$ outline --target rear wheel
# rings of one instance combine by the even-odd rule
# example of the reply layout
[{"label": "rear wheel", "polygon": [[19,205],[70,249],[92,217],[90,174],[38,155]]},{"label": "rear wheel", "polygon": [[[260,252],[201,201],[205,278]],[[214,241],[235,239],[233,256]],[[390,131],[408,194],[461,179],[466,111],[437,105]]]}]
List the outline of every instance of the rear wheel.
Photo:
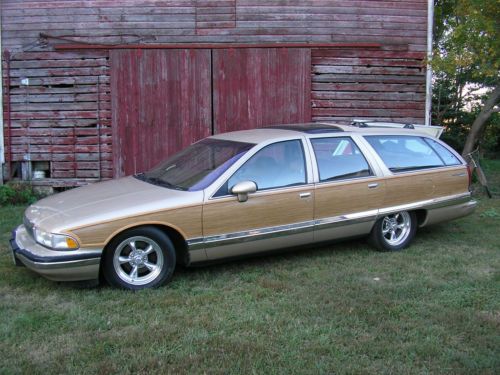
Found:
[{"label": "rear wheel", "polygon": [[166,234],[159,229],[154,227],[142,227],[129,230],[119,235],[111,241],[105,254],[104,263],[104,276],[111,285],[122,288],[135,290],[158,287],[169,281],[173,274],[176,262],[176,256],[174,246]]},{"label": "rear wheel", "polygon": [[398,251],[403,249],[409,245],[415,235],[417,227],[417,222],[415,212],[402,211],[386,215],[379,219],[375,224],[371,232],[369,239],[372,244],[379,250],[384,251]]}]

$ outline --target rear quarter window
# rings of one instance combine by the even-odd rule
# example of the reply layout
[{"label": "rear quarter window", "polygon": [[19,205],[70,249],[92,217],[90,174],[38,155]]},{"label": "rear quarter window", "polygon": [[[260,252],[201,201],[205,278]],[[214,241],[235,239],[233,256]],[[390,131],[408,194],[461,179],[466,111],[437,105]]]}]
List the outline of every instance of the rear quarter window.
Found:
[{"label": "rear quarter window", "polygon": [[434,140],[426,138],[425,140],[438,154],[447,166],[448,165],[460,165],[461,163],[459,159],[449,150],[444,146],[438,142]]},{"label": "rear quarter window", "polygon": [[389,169],[393,172],[402,172],[423,169],[441,167],[446,165],[441,156],[426,142],[425,138],[416,136],[385,135],[383,136],[365,136],[366,139],[381,158]]}]

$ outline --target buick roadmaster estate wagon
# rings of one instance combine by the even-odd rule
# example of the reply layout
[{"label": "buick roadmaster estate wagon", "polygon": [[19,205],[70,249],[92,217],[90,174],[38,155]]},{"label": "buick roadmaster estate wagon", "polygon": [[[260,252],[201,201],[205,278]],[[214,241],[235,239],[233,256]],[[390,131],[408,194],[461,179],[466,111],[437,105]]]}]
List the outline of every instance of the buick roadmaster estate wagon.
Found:
[{"label": "buick roadmaster estate wagon", "polygon": [[286,125],[215,135],[199,141],[147,172],[119,179],[81,187],[40,200],[26,210],[23,224],[15,229],[11,243],[14,261],[52,280],[63,281],[97,279],[101,274],[113,286],[131,289],[155,287],[169,282],[177,264],[189,265],[356,236],[368,236],[370,243],[379,250],[397,251],[409,246],[418,228],[467,215],[476,207],[469,190],[470,174],[464,159],[451,148],[421,128],[386,128],[361,124],[354,126],[315,124]]}]

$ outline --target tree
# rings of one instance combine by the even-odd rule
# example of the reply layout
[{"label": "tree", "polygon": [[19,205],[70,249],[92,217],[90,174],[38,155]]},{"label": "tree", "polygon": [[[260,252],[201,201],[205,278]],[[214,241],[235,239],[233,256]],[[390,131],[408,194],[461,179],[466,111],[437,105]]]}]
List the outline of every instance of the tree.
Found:
[{"label": "tree", "polygon": [[432,66],[436,73],[437,89],[445,89],[449,96],[446,103],[441,106],[441,97],[435,113],[439,121],[449,110],[455,114],[451,122],[457,122],[459,113],[467,102],[472,103],[479,98],[477,94],[471,93],[471,87],[482,89],[481,108],[468,133],[462,153],[466,155],[474,149],[492,114],[497,111],[500,99],[500,7],[497,0],[435,0],[435,39]]}]

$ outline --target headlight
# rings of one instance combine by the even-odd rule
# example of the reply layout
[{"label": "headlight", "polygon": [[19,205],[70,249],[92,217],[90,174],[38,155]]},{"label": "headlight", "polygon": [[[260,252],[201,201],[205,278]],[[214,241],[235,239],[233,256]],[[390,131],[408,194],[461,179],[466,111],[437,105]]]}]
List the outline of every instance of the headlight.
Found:
[{"label": "headlight", "polygon": [[34,235],[36,242],[46,247],[56,250],[73,250],[79,248],[78,242],[73,238],[69,236],[60,234],[55,234],[46,232],[38,228],[34,228]]}]

